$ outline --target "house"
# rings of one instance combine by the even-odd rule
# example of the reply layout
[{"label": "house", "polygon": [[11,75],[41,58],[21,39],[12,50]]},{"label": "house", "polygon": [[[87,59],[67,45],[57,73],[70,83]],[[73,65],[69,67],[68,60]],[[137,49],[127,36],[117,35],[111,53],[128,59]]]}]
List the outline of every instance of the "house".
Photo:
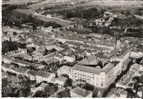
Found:
[{"label": "house", "polygon": [[70,91],[71,97],[89,97],[87,98],[92,97],[92,92],[90,91],[88,91],[82,88],[78,87],[75,88],[70,90],[72,91]]}]

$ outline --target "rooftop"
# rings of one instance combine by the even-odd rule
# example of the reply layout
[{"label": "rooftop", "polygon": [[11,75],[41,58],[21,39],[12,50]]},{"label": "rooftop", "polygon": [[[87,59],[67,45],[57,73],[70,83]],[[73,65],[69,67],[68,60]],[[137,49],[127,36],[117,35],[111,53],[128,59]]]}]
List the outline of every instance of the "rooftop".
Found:
[{"label": "rooftop", "polygon": [[39,71],[35,74],[38,76],[47,77],[49,77],[50,73],[48,72],[43,71]]},{"label": "rooftop", "polygon": [[50,50],[55,49],[59,51],[63,50],[64,49],[60,47],[55,45],[50,45],[45,47],[47,48],[45,49]]},{"label": "rooftop", "polygon": [[90,56],[86,58],[79,62],[79,64],[86,65],[98,65],[99,61],[96,56]]},{"label": "rooftop", "polygon": [[27,69],[28,68],[14,68],[15,71],[21,73],[25,73]]},{"label": "rooftop", "polygon": [[109,63],[104,67],[102,68],[99,66],[94,67],[82,65],[77,64],[71,69],[82,71],[91,73],[98,74],[102,72],[105,72],[106,73],[110,71],[115,65],[113,63]]},{"label": "rooftop", "polygon": [[28,70],[27,73],[28,74],[35,76],[37,72],[33,70]]},{"label": "rooftop", "polygon": [[26,61],[25,61],[17,59],[13,59],[12,61],[17,64],[21,64],[29,66],[34,64]]}]

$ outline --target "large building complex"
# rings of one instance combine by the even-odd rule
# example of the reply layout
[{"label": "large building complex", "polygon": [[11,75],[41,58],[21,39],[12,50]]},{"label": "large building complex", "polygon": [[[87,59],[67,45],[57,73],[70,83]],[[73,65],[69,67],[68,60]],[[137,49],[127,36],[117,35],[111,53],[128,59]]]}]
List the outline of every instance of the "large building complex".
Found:
[{"label": "large building complex", "polygon": [[[94,61],[98,61],[92,56],[91,57],[93,58],[89,58],[82,60],[83,64],[80,62],[73,67],[71,71],[71,78],[74,80],[83,80],[90,84],[100,88],[106,88],[113,83],[118,75],[120,75],[120,74],[123,70],[122,71],[123,66],[126,66],[126,68],[129,62],[130,62],[129,57],[129,53],[127,53],[122,59],[121,61],[117,62],[110,62],[106,64],[106,65],[102,67],[97,64],[93,65],[93,63],[98,63]],[[91,60],[88,59],[93,59]],[[92,63],[92,67],[91,65]]]}]

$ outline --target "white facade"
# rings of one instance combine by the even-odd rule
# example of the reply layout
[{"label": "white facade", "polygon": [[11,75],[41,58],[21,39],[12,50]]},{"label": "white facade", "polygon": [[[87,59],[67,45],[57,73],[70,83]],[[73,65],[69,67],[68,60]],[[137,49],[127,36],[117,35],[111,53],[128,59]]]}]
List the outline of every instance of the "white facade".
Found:
[{"label": "white facade", "polygon": [[104,72],[102,72],[99,74],[90,73],[82,71],[75,70],[71,70],[71,78],[74,80],[79,80],[79,79],[83,80],[92,85],[103,88],[106,87],[106,76]]},{"label": "white facade", "polygon": [[129,58],[129,54],[128,52],[116,66],[114,66],[107,71],[101,70],[99,69],[100,72],[94,72],[90,73],[92,72],[85,70],[80,69],[82,70],[79,69],[83,67],[82,66],[78,69],[72,69],[71,72],[71,78],[74,80],[83,80],[90,84],[100,88],[105,88],[112,84],[115,80],[117,76],[121,74],[121,73],[124,69],[122,68],[125,67],[123,68],[127,67],[128,63],[130,62]]}]

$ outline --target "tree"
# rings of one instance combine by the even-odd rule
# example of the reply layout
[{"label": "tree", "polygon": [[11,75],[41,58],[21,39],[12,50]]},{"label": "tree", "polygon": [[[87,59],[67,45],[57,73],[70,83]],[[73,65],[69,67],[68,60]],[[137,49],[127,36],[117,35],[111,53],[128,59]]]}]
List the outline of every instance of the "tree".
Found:
[{"label": "tree", "polygon": [[127,93],[127,98],[134,98],[138,96],[134,93],[132,88],[128,88],[126,89]]},{"label": "tree", "polygon": [[31,96],[34,97],[47,97],[47,96],[46,92],[40,90],[35,93],[33,93],[35,94]]},{"label": "tree", "polygon": [[48,83],[48,84],[44,89],[43,91],[46,95],[48,97],[55,93],[58,89],[58,86],[53,84],[54,83]]},{"label": "tree", "polygon": [[67,87],[65,90],[58,93],[57,96],[58,98],[71,97],[70,92],[70,91]]},{"label": "tree", "polygon": [[2,81],[2,97],[6,97],[9,96],[10,93],[12,93],[12,90],[9,90],[12,88],[9,88],[8,83],[8,79],[7,78],[3,78]]},{"label": "tree", "polygon": [[25,76],[21,75],[18,76],[19,80],[18,83],[19,87],[17,93],[18,91],[18,96],[23,97],[25,97],[29,96],[31,91],[30,92],[31,88],[31,82],[29,78]]},{"label": "tree", "polygon": [[92,97],[97,97],[98,95],[98,90],[95,86],[94,88]]},{"label": "tree", "polygon": [[2,42],[2,53],[4,54],[10,51],[17,50],[18,50],[18,43],[16,42],[9,41],[6,41]]},{"label": "tree", "polygon": [[64,87],[72,86],[72,79],[68,78],[67,79],[65,83]]},{"label": "tree", "polygon": [[134,86],[135,92],[137,95],[137,93],[140,87],[141,88],[142,87],[143,89],[143,75],[141,76],[137,76],[132,79],[135,81]]},{"label": "tree", "polygon": [[95,90],[94,86],[87,83],[86,83],[83,88],[87,90],[94,91]]},{"label": "tree", "polygon": [[2,88],[2,97],[16,97],[18,95],[14,92],[15,90],[10,84],[10,82],[8,85],[4,87],[3,85]]}]

